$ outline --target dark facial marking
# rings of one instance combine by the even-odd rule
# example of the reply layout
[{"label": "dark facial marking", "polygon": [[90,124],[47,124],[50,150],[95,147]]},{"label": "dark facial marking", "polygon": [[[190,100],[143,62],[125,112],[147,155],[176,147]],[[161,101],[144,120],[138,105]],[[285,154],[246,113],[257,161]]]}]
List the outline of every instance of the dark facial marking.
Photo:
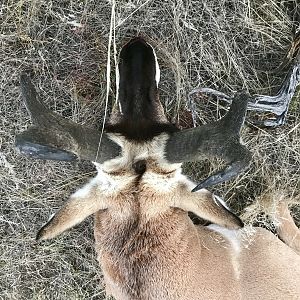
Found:
[{"label": "dark facial marking", "polygon": [[133,163],[132,166],[134,170],[138,175],[143,175],[141,174],[145,173],[147,166],[147,164],[146,160],[140,160],[138,161]]}]

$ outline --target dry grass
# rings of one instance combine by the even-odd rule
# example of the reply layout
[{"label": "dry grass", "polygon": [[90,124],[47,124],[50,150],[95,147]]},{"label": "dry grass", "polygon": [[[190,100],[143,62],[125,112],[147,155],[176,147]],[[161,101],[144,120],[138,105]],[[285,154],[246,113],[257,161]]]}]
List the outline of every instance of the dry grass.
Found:
[{"label": "dry grass", "polygon": [[[0,109],[1,113],[0,128],[0,299],[104,299],[105,295],[99,285],[101,278],[93,247],[92,220],[88,220],[63,236],[38,246],[34,241],[35,234],[51,213],[61,206],[70,193],[95,173],[93,167],[88,162],[69,163],[33,161],[17,154],[14,148],[14,136],[31,124],[29,117],[20,98],[18,79],[21,70],[31,68],[35,74],[35,83],[43,100],[55,111],[79,123],[101,128],[106,90],[106,66],[111,7],[110,1],[101,0],[81,1],[39,0],[3,0],[0,5]],[[292,10],[298,1],[254,1],[219,0],[158,1],[135,0],[131,1],[118,1],[116,5],[116,45],[118,50],[132,35],[141,34],[148,38],[157,50],[162,71],[161,99],[171,120],[180,121],[186,106],[186,95],[193,87],[206,86],[228,93],[245,87],[252,93],[274,93],[285,75],[271,73],[283,59],[292,37]],[[291,105],[287,125],[275,130],[265,130],[249,126],[243,130],[243,138],[255,156],[250,170],[233,181],[214,188],[250,223],[269,225],[269,220],[265,215],[264,196],[270,192],[282,190],[290,197],[297,196],[299,189],[300,158],[299,127],[299,90]],[[204,177],[218,166],[218,160],[187,165],[186,172],[195,179]],[[219,117],[221,106],[205,103],[196,103],[200,116],[199,123],[208,122]],[[300,210],[295,208],[295,217],[300,224]],[[110,106],[114,98],[113,86],[109,100]]]}]

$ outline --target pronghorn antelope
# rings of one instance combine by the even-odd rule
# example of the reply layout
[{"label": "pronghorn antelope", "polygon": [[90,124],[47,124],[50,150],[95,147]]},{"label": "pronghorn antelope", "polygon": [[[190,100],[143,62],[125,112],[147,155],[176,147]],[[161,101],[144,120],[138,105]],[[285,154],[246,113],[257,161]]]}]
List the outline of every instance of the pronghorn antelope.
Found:
[{"label": "pronghorn antelope", "polygon": [[[51,112],[37,98],[35,90],[28,75],[21,75],[21,86],[22,94],[35,125],[16,137],[16,145],[21,152],[35,158],[66,160],[81,158],[93,161],[98,171],[97,176],[71,196],[70,200],[39,230],[37,240],[50,239],[81,222],[91,214],[95,214],[95,242],[99,261],[103,271],[107,294],[117,299],[155,299],[159,300],[210,299],[300,299],[300,263],[299,248],[292,238],[300,239],[298,230],[285,207],[280,215],[284,220],[279,232],[287,244],[268,231],[260,228],[253,229],[251,236],[247,236],[240,219],[226,208],[222,201],[204,188],[231,179],[247,167],[251,156],[245,146],[240,144],[239,132],[244,121],[248,97],[246,93],[238,93],[232,103],[228,113],[217,122],[196,128],[180,131],[168,122],[158,97],[159,68],[153,48],[141,38],[135,38],[125,45],[120,53],[119,108],[115,107],[104,133],[78,125]],[[194,184],[181,174],[181,162],[192,161],[209,156],[219,157],[228,162],[227,167],[209,177],[194,188]],[[194,225],[188,216],[189,211],[214,224],[208,226]]]}]

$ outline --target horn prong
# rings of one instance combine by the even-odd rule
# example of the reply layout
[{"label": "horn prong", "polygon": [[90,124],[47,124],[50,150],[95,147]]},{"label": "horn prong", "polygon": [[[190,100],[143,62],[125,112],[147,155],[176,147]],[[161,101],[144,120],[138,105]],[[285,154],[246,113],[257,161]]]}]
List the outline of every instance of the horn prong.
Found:
[{"label": "horn prong", "polygon": [[231,179],[235,177],[242,172],[247,169],[251,158],[250,152],[246,151],[249,152],[244,156],[242,160],[240,160],[233,162],[229,163],[229,165],[224,169],[220,171],[215,173],[204,180],[197,185],[191,192],[195,192],[201,189],[218,184],[222,183]]}]

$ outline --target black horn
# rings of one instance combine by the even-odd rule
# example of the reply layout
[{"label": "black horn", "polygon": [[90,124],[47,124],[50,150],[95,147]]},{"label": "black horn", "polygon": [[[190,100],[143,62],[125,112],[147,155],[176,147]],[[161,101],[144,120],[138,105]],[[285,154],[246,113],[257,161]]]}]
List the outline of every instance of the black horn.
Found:
[{"label": "black horn", "polygon": [[38,99],[36,91],[31,81],[30,76],[26,73],[22,73],[20,79],[21,94],[25,103],[34,125],[16,137],[16,146],[20,152],[33,158],[69,161],[79,158],[94,161],[101,163],[107,160],[118,156],[121,150],[117,144],[110,140],[105,132],[101,137],[101,132],[75,123],[62,117],[51,111]]},{"label": "black horn", "polygon": [[249,95],[243,92],[236,95],[227,114],[221,119],[216,122],[195,128],[185,130],[171,134],[167,143],[165,156],[168,161],[172,163],[177,163],[189,161],[195,161],[209,157],[218,157],[228,162],[228,166],[224,169],[214,174],[203,181],[194,188],[193,191],[220,183],[230,179],[236,176],[247,168],[251,159],[251,155],[244,145],[240,145],[240,130],[244,122]]}]

